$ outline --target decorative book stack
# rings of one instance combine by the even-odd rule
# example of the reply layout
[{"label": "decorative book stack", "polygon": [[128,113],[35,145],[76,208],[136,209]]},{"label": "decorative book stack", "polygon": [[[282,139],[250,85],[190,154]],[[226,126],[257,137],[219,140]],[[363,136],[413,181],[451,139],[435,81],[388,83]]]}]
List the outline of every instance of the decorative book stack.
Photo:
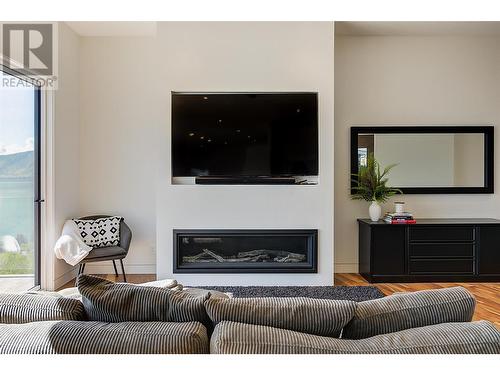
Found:
[{"label": "decorative book stack", "polygon": [[386,213],[383,220],[388,223],[391,224],[413,224],[417,223],[413,216],[410,212],[396,212],[392,213]]}]

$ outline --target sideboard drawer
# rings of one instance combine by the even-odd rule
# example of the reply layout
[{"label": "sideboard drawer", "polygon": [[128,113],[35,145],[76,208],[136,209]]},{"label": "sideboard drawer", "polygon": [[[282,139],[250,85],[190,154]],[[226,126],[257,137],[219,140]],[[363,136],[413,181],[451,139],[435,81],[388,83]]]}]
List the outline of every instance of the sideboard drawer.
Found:
[{"label": "sideboard drawer", "polygon": [[471,274],[473,273],[473,260],[465,259],[458,259],[460,260],[452,259],[426,259],[424,260],[411,260],[409,270],[411,274]]},{"label": "sideboard drawer", "polygon": [[428,241],[430,242],[435,241],[474,241],[474,227],[470,226],[410,226],[409,231],[409,241]]},{"label": "sideboard drawer", "polygon": [[468,243],[410,243],[409,248],[409,252],[410,256],[415,257],[472,257],[474,254],[474,243],[470,242]]}]

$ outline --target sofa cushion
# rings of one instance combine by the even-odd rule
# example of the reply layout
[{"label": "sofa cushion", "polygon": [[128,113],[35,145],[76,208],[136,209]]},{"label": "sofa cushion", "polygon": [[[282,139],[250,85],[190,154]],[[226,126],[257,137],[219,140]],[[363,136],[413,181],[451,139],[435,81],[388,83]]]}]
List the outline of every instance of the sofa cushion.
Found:
[{"label": "sofa cushion", "polygon": [[232,322],[222,322],[216,326],[210,342],[210,352],[214,354],[484,354],[500,354],[500,332],[489,322],[481,321],[470,323],[447,323],[425,327],[416,328],[360,340],[349,340],[325,337],[276,328]]},{"label": "sofa cushion", "polygon": [[210,299],[219,298],[227,299],[231,297],[226,293],[214,290],[208,289],[202,289],[190,287],[183,287],[183,291],[187,294],[193,296],[199,296],[200,294],[204,294],[208,291],[210,294]]},{"label": "sofa cushion", "polygon": [[36,321],[61,320],[86,320],[86,316],[83,304],[77,300],[67,298],[48,296],[33,294],[0,294],[0,323],[16,324],[17,323],[24,323]]},{"label": "sofa cushion", "polygon": [[53,321],[22,324],[0,325],[0,354],[185,354],[208,353],[209,345],[205,327],[201,323],[195,322],[180,323],[172,322],[129,322],[117,323],[62,321]]},{"label": "sofa cushion", "polygon": [[[30,292],[32,294],[44,295],[46,296],[61,297],[77,299],[81,301],[82,299],[77,287],[72,287],[54,291],[47,291],[41,290]],[[151,286],[170,289],[171,290],[183,290],[183,285],[178,283],[176,279],[162,279],[143,283],[135,284],[133,285],[147,286]],[[211,290],[211,297],[213,297]],[[192,295],[194,293],[188,293]]]},{"label": "sofa cushion", "polygon": [[316,299],[299,297],[295,298],[287,298],[274,297],[270,298],[246,298],[224,299],[210,299],[204,303],[208,314],[214,324],[224,321],[229,321],[282,328],[302,332],[326,336],[338,337],[343,327],[350,321],[354,314],[356,303],[351,301]]},{"label": "sofa cushion", "polygon": [[474,312],[475,304],[474,296],[463,287],[448,288],[397,294],[382,298],[358,303],[354,317],[345,328],[342,333],[342,338],[351,339],[359,339],[407,329],[449,322],[464,322],[471,321]]},{"label": "sofa cushion", "polygon": [[148,286],[141,286],[124,283],[115,283],[101,278],[85,275],[79,275],[77,283],[78,289],[82,296],[82,301],[88,316],[90,320],[109,322],[142,321],[187,322],[196,321],[205,323],[209,321],[203,304],[211,295],[207,292],[194,296],[180,291],[173,291],[168,289]]}]

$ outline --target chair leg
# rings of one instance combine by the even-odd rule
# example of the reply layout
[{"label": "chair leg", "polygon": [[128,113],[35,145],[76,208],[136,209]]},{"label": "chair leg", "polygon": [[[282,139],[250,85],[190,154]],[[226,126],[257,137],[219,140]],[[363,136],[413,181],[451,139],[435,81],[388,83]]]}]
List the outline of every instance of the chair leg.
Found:
[{"label": "chair leg", "polygon": [[118,273],[115,261],[116,260],[112,260],[115,274],[116,277],[118,277]]},{"label": "chair leg", "polygon": [[124,260],[120,259],[120,262],[123,275],[124,282],[127,282],[126,277],[125,271],[124,268],[123,261]]},{"label": "chair leg", "polygon": [[84,273],[85,268],[86,264],[87,263],[83,263],[82,266],[81,273]]}]

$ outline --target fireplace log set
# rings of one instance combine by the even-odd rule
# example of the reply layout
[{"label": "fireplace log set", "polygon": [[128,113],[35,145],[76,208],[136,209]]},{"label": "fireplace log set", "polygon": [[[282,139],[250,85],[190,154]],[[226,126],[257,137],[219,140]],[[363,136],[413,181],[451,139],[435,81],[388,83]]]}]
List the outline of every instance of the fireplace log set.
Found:
[{"label": "fireplace log set", "polygon": [[286,251],[259,249],[261,250],[256,250],[241,252],[234,256],[224,257],[208,249],[203,249],[201,253],[193,256],[183,256],[182,260],[186,263],[208,263],[212,262],[216,263],[241,262],[267,262],[290,263],[295,263],[304,262],[306,259],[306,255]]}]

